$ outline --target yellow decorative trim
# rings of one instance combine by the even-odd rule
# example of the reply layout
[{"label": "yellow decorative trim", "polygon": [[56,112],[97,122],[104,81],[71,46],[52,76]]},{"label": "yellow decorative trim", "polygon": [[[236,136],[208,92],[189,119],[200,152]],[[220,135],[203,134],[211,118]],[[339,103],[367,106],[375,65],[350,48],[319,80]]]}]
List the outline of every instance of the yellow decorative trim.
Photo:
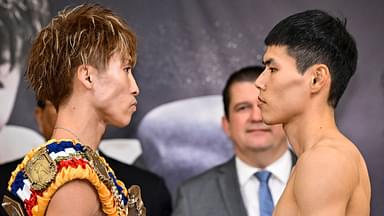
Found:
[{"label": "yellow decorative trim", "polygon": [[42,196],[37,196],[37,205],[32,208],[32,214],[35,216],[44,216],[49,203],[55,192],[63,185],[68,182],[79,179],[83,179],[87,180],[96,188],[102,207],[103,212],[108,215],[117,215],[117,206],[115,206],[113,194],[109,190],[104,183],[99,180],[94,170],[87,164],[85,169],[80,166],[76,168],[70,167],[63,168],[57,175],[55,181],[43,192]]},{"label": "yellow decorative trim", "polygon": [[[75,168],[70,166],[66,167],[62,167],[48,187],[41,195],[36,196],[37,203],[31,210],[33,216],[44,216],[51,199],[59,188],[63,185],[71,181],[80,179],[87,180],[94,186],[98,194],[102,206],[102,210],[106,215],[113,216],[122,214],[122,216],[126,214],[127,209],[121,209],[120,205],[116,201],[114,195],[107,186],[103,183],[89,163],[87,163],[84,168],[80,165]],[[54,142],[59,143],[63,141],[69,141],[75,144],[78,143],[74,140],[70,139],[59,139],[61,140],[52,139],[27,153],[23,160],[12,173],[12,175],[8,183],[8,190],[11,191],[11,186],[19,172],[25,169],[26,165],[40,149]],[[116,180],[118,185],[122,187],[124,195],[128,197],[128,192],[122,181]],[[112,172],[114,176],[114,172],[102,156],[98,158],[106,165],[108,172]]]}]

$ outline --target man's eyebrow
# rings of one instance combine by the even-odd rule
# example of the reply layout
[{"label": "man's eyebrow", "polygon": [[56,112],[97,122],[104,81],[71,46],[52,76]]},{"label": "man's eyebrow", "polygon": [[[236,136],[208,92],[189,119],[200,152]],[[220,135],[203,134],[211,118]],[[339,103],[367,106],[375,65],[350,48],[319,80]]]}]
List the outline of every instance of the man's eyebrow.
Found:
[{"label": "man's eyebrow", "polygon": [[240,101],[236,103],[235,103],[233,107],[236,108],[240,106],[247,105],[249,105],[251,103],[247,101]]},{"label": "man's eyebrow", "polygon": [[274,60],[271,58],[264,61],[263,59],[262,64],[266,66],[267,66],[274,63]]},{"label": "man's eyebrow", "polygon": [[122,59],[121,61],[121,65],[126,66],[132,66],[132,61],[129,59]]}]

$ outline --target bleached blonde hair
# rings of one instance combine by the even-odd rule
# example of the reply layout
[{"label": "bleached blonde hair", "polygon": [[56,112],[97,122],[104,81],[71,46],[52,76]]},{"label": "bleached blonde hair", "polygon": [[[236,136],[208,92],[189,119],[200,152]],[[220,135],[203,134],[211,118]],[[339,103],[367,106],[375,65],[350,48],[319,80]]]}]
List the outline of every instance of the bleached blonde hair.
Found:
[{"label": "bleached blonde hair", "polygon": [[47,26],[41,30],[34,42],[29,56],[26,76],[30,83],[30,85],[35,92],[37,98],[51,101],[56,107],[72,93],[74,73],[80,65],[87,64],[91,65],[101,71],[105,69],[111,57],[116,53],[120,54],[122,62],[127,62],[133,66],[136,64],[136,38],[134,34],[123,19],[116,15],[110,10],[98,4],[85,4],[75,7],[65,9],[55,16]]}]

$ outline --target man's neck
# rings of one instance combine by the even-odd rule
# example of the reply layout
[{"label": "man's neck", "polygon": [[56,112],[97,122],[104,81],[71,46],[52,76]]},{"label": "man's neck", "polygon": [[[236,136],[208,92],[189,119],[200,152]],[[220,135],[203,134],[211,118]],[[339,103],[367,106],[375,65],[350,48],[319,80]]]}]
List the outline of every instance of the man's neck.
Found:
[{"label": "man's neck", "polygon": [[[57,128],[53,133],[52,138],[58,139],[67,138],[78,139],[79,142],[90,147],[95,150],[97,149],[100,143],[101,138],[105,131],[106,125],[102,120],[98,118],[96,112],[88,107],[84,104],[81,104],[68,102],[65,106],[60,106],[58,113],[57,121],[55,126]],[[61,128],[66,128],[64,129],[60,129]]]},{"label": "man's neck", "polygon": [[294,151],[298,157],[303,153],[309,149],[310,149],[320,141],[329,135],[338,132],[334,116],[334,108],[327,106],[320,108],[315,108],[293,118],[288,122],[283,125],[284,130],[292,147]]}]

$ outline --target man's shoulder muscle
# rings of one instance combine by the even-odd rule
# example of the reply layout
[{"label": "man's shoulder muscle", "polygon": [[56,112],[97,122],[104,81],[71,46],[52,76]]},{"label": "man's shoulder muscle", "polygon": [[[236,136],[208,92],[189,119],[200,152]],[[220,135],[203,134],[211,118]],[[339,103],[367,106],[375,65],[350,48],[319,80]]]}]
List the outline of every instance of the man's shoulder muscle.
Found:
[{"label": "man's shoulder muscle", "polygon": [[75,180],[67,183],[58,189],[52,198],[50,202],[47,210],[46,215],[61,215],[59,214],[68,215],[99,215],[96,213],[101,213],[100,202],[96,191],[91,184],[84,180]]},{"label": "man's shoulder muscle", "polygon": [[343,207],[345,207],[357,183],[358,175],[358,171],[355,163],[351,162],[352,158],[341,149],[335,148],[331,145],[324,145],[312,149],[302,154],[296,164],[294,182],[294,195],[299,208],[303,213],[317,209],[319,212],[324,211],[331,213],[342,211]]}]

